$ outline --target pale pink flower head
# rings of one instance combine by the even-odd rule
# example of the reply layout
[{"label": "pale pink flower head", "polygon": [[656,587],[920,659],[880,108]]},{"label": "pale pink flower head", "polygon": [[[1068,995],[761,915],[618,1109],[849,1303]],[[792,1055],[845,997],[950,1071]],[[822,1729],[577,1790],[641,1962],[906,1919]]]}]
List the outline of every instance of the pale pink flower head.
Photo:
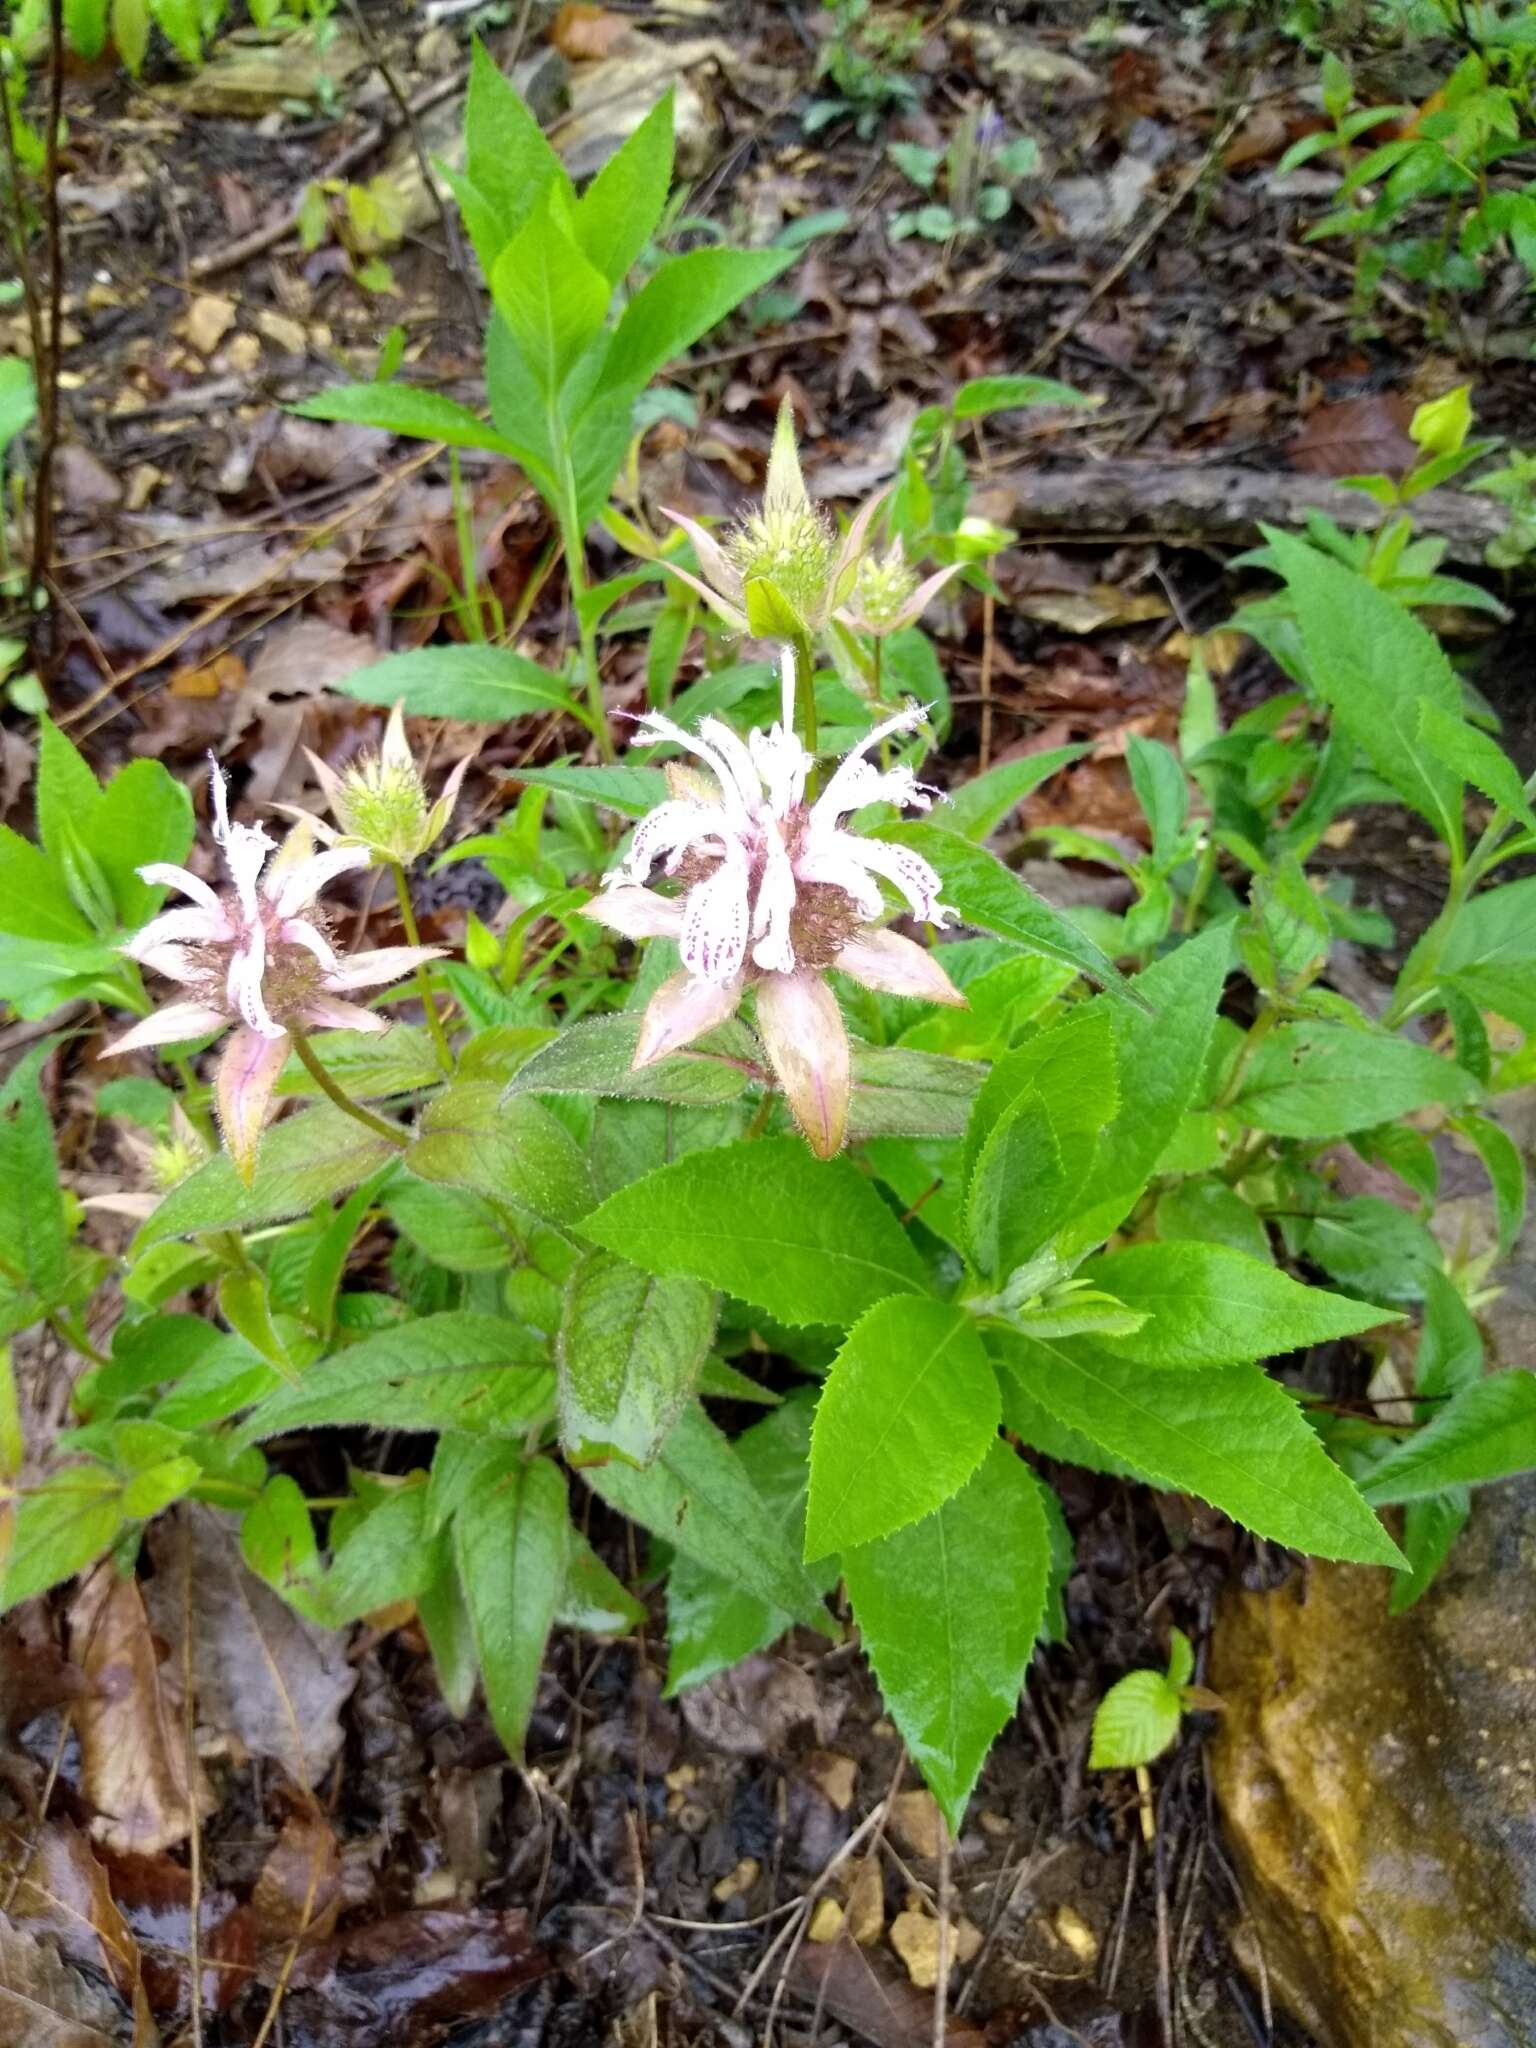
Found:
[{"label": "pale pink flower head", "polygon": [[[641,1068],[685,1046],[731,1016],[748,985],[755,989],[758,1027],[779,1084],[813,1151],[828,1158],[844,1143],[851,1095],[851,1052],[841,1012],[824,976],[833,967],[874,990],[951,1004],[964,1000],[929,950],[876,924],[887,911],[879,882],[889,881],[915,916],[941,926],[956,914],[939,901],[940,879],[930,865],[908,849],[846,831],[846,817],[875,801],[926,810],[934,797],[905,766],[879,770],[866,756],[880,741],[922,723],[922,707],[904,708],[872,731],[836,767],[819,797],[805,796],[812,760],[788,726],[794,658],[785,650],[785,720],[744,740],[718,720],[707,717],[693,735],[658,713],[637,721],[645,740],[671,739],[705,764],[713,782],[685,772],[674,777],[675,794],[639,821],[628,853],[585,914],[630,938],[669,937],[677,940],[684,966],[651,997],[633,1063]],[[646,885],[657,868],[680,885],[680,894],[666,897]]]},{"label": "pale pink flower head", "polygon": [[339,774],[311,750],[304,750],[334,821],[334,825],[292,805],[275,806],[306,825],[327,845],[361,846],[377,859],[408,867],[437,841],[449,824],[472,755],[466,755],[450,772],[435,803],[428,801],[424,779],[405,733],[403,705],[398,702],[390,712],[380,749],[362,755]]},{"label": "pale pink flower head", "polygon": [[742,518],[720,543],[692,517],[668,510],[666,514],[693,542],[703,579],[667,561],[662,565],[689,585],[736,631],[773,639],[818,633],[852,593],[869,528],[887,493],[877,492],[857,511],[840,543],[829,512],[808,497],[799,461],[792,409],[787,399],[780,408],[760,508]]},{"label": "pale pink flower head", "polygon": [[442,955],[441,949],[400,946],[340,957],[314,901],[320,890],[338,875],[370,864],[367,848],[349,845],[314,854],[307,828],[291,833],[281,849],[263,828],[231,822],[223,773],[212,763],[213,837],[221,850],[230,883],[221,893],[180,865],[154,862],[137,870],[144,881],[180,890],[190,906],[161,913],[123,948],[132,959],[190,991],[156,1011],[104,1049],[104,1056],[190,1040],[236,1024],[218,1069],[217,1105],[226,1144],[242,1179],[253,1177],[258,1139],[276,1081],[289,1052],[289,1029],[344,1028],[379,1034],[388,1022],[345,997],[392,983]]}]

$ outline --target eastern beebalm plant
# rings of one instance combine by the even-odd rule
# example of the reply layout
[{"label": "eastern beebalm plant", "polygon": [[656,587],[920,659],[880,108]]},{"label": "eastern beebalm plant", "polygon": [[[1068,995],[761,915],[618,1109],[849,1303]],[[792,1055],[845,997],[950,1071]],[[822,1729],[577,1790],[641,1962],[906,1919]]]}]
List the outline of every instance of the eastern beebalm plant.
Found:
[{"label": "eastern beebalm plant", "polygon": [[[1069,748],[960,779],[935,751],[942,700],[884,701],[874,649],[940,593],[891,549],[916,500],[867,505],[842,538],[806,497],[791,436],[779,428],[767,507],[723,540],[683,522],[719,619],[768,636],[779,672],[748,663],[740,692],[640,715],[623,762],[534,765],[496,829],[451,843],[461,767],[431,796],[400,716],[350,771],[314,763],[322,801],[281,848],[210,782],[210,841],[229,879],[207,880],[182,789],[139,763],[101,790],[59,732],[42,731],[37,842],[0,836],[0,986],[32,1016],[67,998],[139,1018],[76,1072],[100,1079],[99,1112],[132,1125],[129,1185],[105,1199],[139,1226],[121,1251],[93,1250],[57,1159],[41,1071],[77,1057],[61,1031],[26,1057],[0,1093],[0,1306],[7,1335],[46,1321],[86,1365],[59,1441],[5,1450],[0,1525],[10,1606],[110,1555],[129,1571],[147,1521],[180,1503],[234,1519],[246,1565],[314,1623],[414,1613],[457,1713],[479,1681],[508,1751],[521,1750],[551,1629],[626,1633],[664,1580],[670,1692],[696,1685],[799,1624],[832,1639],[855,1627],[897,1726],[953,1827],[1044,1643],[1062,1639],[1072,1542],[1050,1481],[1067,1464],[1198,1497],[1279,1546],[1391,1568],[1402,1605],[1434,1577],[1479,1482],[1536,1465],[1536,1377],[1484,1371],[1477,1319],[1496,1254],[1445,1246],[1429,1227],[1446,1150],[1480,1158],[1504,1249],[1523,1220],[1524,1169],[1495,1109],[1535,1066],[1536,884],[1498,871],[1536,846],[1531,795],[1426,627],[1391,590],[1293,535],[1270,534],[1265,559],[1286,588],[1251,617],[1288,686],[1227,726],[1197,658],[1177,749],[1133,738],[1127,768],[1146,817],[1142,852],[1058,831],[1063,851],[1122,869],[1129,908],[1069,914],[1038,897],[985,843]],[[1388,922],[1304,865],[1343,808],[1391,796],[1445,844],[1446,899],[1371,1017],[1329,980],[1334,946],[1385,946]],[[430,849],[483,858],[510,898],[502,918],[468,924],[463,959],[418,945],[408,868]],[[1177,1635],[1170,1667],[1112,1695],[1099,1760],[1142,1762],[1198,1700]],[[393,872],[405,943],[350,954],[315,905],[374,865]],[[1342,1345],[1360,1392],[1339,1402],[1310,1391],[1305,1353]],[[294,1445],[340,1431],[335,1488],[307,1498]],[[638,1585],[611,1568],[627,1551],[591,1497],[657,1540]],[[361,991],[420,1007],[385,1034]],[[1349,1191],[1361,1163],[1392,1177],[1398,1199]],[[140,967],[187,991],[153,1014]],[[83,1312],[109,1281],[101,1345]]]}]

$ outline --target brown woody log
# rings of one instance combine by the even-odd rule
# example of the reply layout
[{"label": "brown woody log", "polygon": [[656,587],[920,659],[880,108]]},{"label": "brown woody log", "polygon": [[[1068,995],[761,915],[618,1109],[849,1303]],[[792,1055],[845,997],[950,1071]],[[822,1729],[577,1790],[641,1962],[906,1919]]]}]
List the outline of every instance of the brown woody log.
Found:
[{"label": "brown woody log", "polygon": [[[1298,526],[1308,508],[1322,510],[1348,530],[1373,527],[1385,516],[1373,500],[1326,478],[1226,465],[1139,461],[1108,461],[1065,468],[1005,472],[989,479],[984,492],[988,513],[1032,538],[1055,541],[1153,539],[1201,545],[1246,546],[1259,539],[1259,523]],[[1451,560],[1481,564],[1484,548],[1506,525],[1506,510],[1494,500],[1477,494],[1442,489],[1425,493],[1411,505],[1418,531],[1445,538]]]}]

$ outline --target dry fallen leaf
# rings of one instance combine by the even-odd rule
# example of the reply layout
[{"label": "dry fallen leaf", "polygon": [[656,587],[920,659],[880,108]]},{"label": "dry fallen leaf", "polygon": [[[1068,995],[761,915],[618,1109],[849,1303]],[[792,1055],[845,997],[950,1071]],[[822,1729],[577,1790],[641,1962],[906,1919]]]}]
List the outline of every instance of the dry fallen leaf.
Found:
[{"label": "dry fallen leaf", "polygon": [[548,33],[548,39],[566,60],[577,62],[607,58],[635,31],[632,23],[624,16],[578,0],[568,0],[559,9]]},{"label": "dry fallen leaf", "polygon": [[234,693],[244,685],[247,671],[243,657],[232,651],[225,651],[206,663],[176,668],[172,673],[168,686],[170,694],[175,697],[201,699],[217,698],[222,692]]},{"label": "dry fallen leaf", "polygon": [[48,1822],[33,1837],[8,1824],[0,1827],[0,1876],[12,1917],[30,1932],[50,1935],[67,1957],[109,1977],[123,1996],[131,1998],[142,1976],[138,1945],[112,1895],[108,1874],[83,1833],[69,1822]]},{"label": "dry fallen leaf", "polygon": [[1101,583],[1085,591],[1035,591],[1015,597],[1013,609],[1025,616],[1072,633],[1085,634],[1166,617],[1169,609],[1166,600],[1152,593],[1130,594]]},{"label": "dry fallen leaf", "polygon": [[68,1615],[70,1652],[92,1688],[76,1707],[75,1720],[81,1747],[81,1790],[96,1813],[90,1830],[109,1850],[152,1856],[189,1836],[198,1818],[214,1811],[217,1801],[194,1757],[190,1771],[180,1698],[171,1695],[138,1583],[104,1565],[89,1576],[76,1594]]},{"label": "dry fallen leaf", "polygon": [[1336,477],[1365,473],[1401,474],[1417,460],[1418,450],[1406,431],[1414,410],[1412,400],[1400,395],[1376,393],[1318,406],[1286,448],[1293,468],[1309,475]]},{"label": "dry fallen leaf", "polygon": [[[813,1947],[802,1946],[790,1972],[809,2002],[821,2001],[838,2020],[876,2048],[924,2048],[935,2039],[933,2001],[908,1984],[878,1971],[860,1947],[845,1939]],[[980,2029],[965,2019],[949,2015],[942,2035],[949,2048],[981,2048],[985,2038]]]},{"label": "dry fallen leaf", "polygon": [[823,1705],[816,1683],[805,1670],[783,1659],[755,1654],[685,1693],[680,1700],[684,1717],[702,1741],[712,1748],[743,1756],[774,1754],[794,1727],[808,1722],[822,1734]]},{"label": "dry fallen leaf", "polygon": [[278,1761],[298,1784],[314,1786],[329,1767],[344,1740],[338,1712],[355,1687],[356,1675],[346,1658],[347,1635],[307,1624],[246,1568],[239,1554],[236,1522],[204,1507],[153,1524],[148,1543],[158,1571],[148,1590],[156,1627],[181,1655],[187,1620],[181,1595],[188,1543],[191,1547],[192,1663],[200,1723],[237,1737],[246,1750]]},{"label": "dry fallen leaf", "polygon": [[[0,1913],[0,2041],[8,2048],[122,2048],[129,2037],[129,2017],[104,1984],[84,1978],[46,1942],[15,1926],[7,1915]],[[141,2035],[142,2048],[150,2048],[155,2038],[152,2028],[148,2036]]]},{"label": "dry fallen leaf", "polygon": [[340,1862],[335,1834],[324,1816],[318,1810],[290,1815],[257,1880],[251,1900],[263,1942],[300,1938],[325,1939],[332,1933],[342,1901]]},{"label": "dry fallen leaf", "polygon": [[761,1866],[757,1859],[749,1857],[741,1860],[733,1870],[715,1884],[710,1895],[718,1903],[728,1903],[749,1890],[760,1875]]}]

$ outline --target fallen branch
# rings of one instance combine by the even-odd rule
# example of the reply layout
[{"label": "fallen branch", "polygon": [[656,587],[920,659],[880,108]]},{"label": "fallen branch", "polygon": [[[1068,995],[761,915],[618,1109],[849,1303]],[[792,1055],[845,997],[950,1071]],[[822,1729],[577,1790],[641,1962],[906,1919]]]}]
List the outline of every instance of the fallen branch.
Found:
[{"label": "fallen branch", "polygon": [[[990,513],[1028,536],[1083,541],[1147,538],[1196,544],[1245,545],[1257,540],[1259,524],[1298,525],[1309,508],[1322,511],[1347,530],[1373,529],[1385,515],[1371,499],[1325,478],[1227,465],[1120,460],[1039,471],[1014,470],[998,473],[987,481],[987,496]],[[1507,525],[1504,509],[1491,499],[1472,493],[1433,489],[1414,501],[1414,519],[1420,531],[1445,538],[1450,558],[1465,563],[1482,563],[1484,547]]]}]

